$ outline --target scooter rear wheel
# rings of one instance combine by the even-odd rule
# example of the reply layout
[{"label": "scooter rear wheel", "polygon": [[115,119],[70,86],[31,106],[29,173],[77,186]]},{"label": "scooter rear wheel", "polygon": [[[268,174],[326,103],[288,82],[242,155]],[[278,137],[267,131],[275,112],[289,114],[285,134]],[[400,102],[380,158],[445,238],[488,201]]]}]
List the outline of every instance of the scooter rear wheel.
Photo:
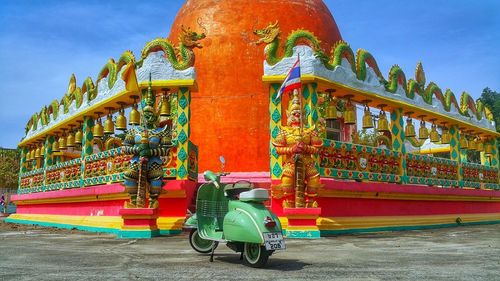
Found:
[{"label": "scooter rear wheel", "polygon": [[269,257],[271,253],[271,251],[267,251],[265,247],[255,243],[245,243],[244,246],[243,256],[244,258],[245,264],[251,267],[257,268],[264,267],[267,262]]},{"label": "scooter rear wheel", "polygon": [[189,236],[189,241],[192,248],[197,252],[206,254],[211,252],[214,246],[214,250],[218,246],[218,242],[210,240],[204,239],[199,236],[198,229],[192,229]]}]

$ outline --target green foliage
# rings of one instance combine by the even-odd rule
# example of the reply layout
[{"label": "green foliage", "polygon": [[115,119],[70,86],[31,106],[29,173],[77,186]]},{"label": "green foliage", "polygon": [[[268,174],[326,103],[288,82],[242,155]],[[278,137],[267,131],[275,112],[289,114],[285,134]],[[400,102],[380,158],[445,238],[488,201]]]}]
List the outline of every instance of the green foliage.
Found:
[{"label": "green foliage", "polygon": [[20,156],[20,152],[15,149],[6,149],[0,148],[0,188],[12,188],[17,187],[18,183],[18,179]]},{"label": "green foliage", "polygon": [[497,92],[490,89],[490,88],[486,87],[483,91],[481,95],[480,99],[485,106],[489,107],[493,115],[494,120],[496,124],[496,128],[497,132],[500,132],[500,93]]}]

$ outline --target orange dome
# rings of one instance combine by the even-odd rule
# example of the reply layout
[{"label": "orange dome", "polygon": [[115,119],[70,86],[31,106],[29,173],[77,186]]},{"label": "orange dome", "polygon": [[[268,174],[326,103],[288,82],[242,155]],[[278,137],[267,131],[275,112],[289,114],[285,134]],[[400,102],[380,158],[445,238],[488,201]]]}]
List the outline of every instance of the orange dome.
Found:
[{"label": "orange dome", "polygon": [[[195,63],[198,92],[192,94],[191,119],[191,140],[199,146],[199,168],[201,172],[207,169],[219,170],[219,155],[224,155],[227,161],[226,169],[230,171],[247,172],[269,171],[269,99],[268,89],[262,82],[264,54],[264,45],[255,46],[258,37],[251,32],[278,20],[281,31],[281,46],[291,31],[301,28],[311,31],[322,41],[322,47],[329,52],[332,44],[342,38],[329,10],[321,0],[290,1],[286,0],[260,1],[228,0],[187,0],[177,15],[169,37],[172,41],[176,41],[183,25],[199,32],[204,31],[208,37],[200,41],[203,49],[195,49],[196,59]],[[200,24],[207,29],[203,30]]]}]

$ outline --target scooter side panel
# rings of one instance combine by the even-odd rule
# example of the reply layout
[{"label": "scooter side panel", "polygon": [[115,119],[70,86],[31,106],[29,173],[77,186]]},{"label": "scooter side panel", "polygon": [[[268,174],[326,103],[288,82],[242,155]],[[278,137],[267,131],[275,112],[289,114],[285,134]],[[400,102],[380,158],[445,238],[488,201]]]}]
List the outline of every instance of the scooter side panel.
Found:
[{"label": "scooter side panel", "polygon": [[[262,232],[282,232],[278,218],[260,203],[254,203],[235,201],[229,201],[229,211],[224,220],[224,232],[226,240],[244,242],[264,244]],[[268,228],[264,225],[264,222],[267,217],[270,217],[277,222],[276,227]]]}]

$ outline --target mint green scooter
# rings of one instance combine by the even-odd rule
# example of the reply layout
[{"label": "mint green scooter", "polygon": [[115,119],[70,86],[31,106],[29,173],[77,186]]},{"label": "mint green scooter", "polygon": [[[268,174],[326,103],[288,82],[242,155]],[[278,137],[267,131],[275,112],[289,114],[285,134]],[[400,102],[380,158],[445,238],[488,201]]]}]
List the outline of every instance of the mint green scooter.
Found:
[{"label": "mint green scooter", "polygon": [[[280,222],[278,218],[264,206],[263,202],[269,200],[268,189],[256,188],[248,181],[240,181],[233,184],[221,184],[221,177],[229,173],[214,173],[206,170],[204,177],[207,183],[201,185],[198,191],[196,205],[196,213],[186,221],[184,228],[191,228],[189,239],[190,244],[195,251],[202,253],[211,253],[210,261],[213,261],[213,254],[219,242],[225,242],[230,249],[241,253],[240,259],[244,259],[245,264],[252,267],[264,267],[270,255],[276,250],[284,250],[285,246]],[[221,162],[224,166],[225,160],[221,155]]]}]

